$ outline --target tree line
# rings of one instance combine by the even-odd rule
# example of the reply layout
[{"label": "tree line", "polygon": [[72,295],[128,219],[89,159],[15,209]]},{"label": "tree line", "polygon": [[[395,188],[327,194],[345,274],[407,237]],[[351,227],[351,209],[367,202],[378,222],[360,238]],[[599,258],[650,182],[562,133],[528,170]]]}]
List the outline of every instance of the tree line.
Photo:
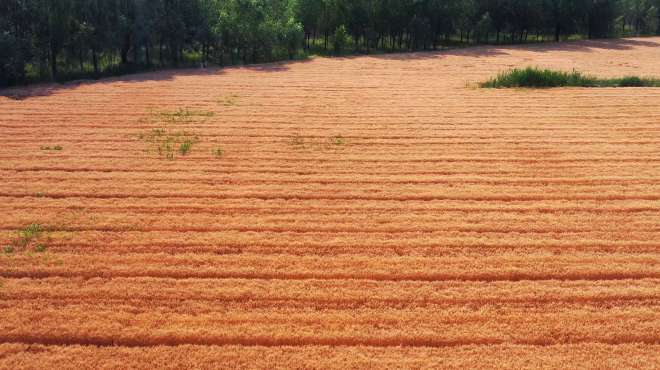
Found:
[{"label": "tree line", "polygon": [[573,35],[591,38],[636,34],[660,34],[660,0],[0,0],[0,86],[39,80],[62,80],[72,78],[124,73],[148,68],[212,63],[220,65],[264,62],[292,58],[314,52],[328,53],[419,50],[434,49],[442,45],[461,43],[504,43],[553,40],[558,41]]}]

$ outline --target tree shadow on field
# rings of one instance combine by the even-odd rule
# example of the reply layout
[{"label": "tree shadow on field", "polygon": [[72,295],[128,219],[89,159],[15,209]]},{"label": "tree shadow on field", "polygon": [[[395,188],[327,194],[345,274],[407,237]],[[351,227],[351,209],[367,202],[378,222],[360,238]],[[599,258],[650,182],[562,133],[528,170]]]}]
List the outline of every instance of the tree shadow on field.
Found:
[{"label": "tree shadow on field", "polygon": [[[474,47],[456,48],[457,49],[450,48],[435,50],[420,51],[404,53],[382,54],[367,55],[367,56],[385,60],[403,61],[414,60],[437,59],[445,56],[456,55],[474,57],[478,58],[485,57],[492,57],[509,54],[498,49],[488,46],[472,46]],[[352,56],[351,57],[347,57],[347,59],[352,59],[356,57]]]},{"label": "tree shadow on field", "polygon": [[309,63],[309,62],[313,61],[313,58],[306,58],[302,59],[288,60],[266,63],[254,64],[248,64],[241,66],[226,67],[229,69],[234,69],[236,68],[259,72],[282,72],[290,70],[292,65]]},{"label": "tree shadow on field", "polygon": [[293,64],[309,62],[311,59],[305,59],[259,64],[221,67],[217,66],[206,68],[196,68],[166,69],[154,71],[149,71],[119,76],[96,79],[75,80],[62,83],[44,83],[0,89],[0,103],[5,98],[18,101],[32,98],[45,97],[52,95],[61,91],[67,91],[74,90],[83,86],[101,86],[115,84],[119,86],[127,84],[150,82],[172,81],[179,77],[202,76],[217,76],[231,70],[243,69],[251,71],[264,72],[270,73],[288,71]]},{"label": "tree shadow on field", "polygon": [[198,69],[189,68],[185,69],[170,69],[164,70],[143,72],[97,79],[84,79],[64,82],[62,83],[42,83],[24,86],[16,86],[0,90],[0,103],[2,97],[17,101],[33,98],[50,96],[61,91],[69,91],[85,86],[101,86],[113,84],[129,84],[146,82],[173,81],[176,77],[193,76],[216,75],[223,73],[223,68],[214,68]]},{"label": "tree shadow on field", "polygon": [[76,80],[60,83],[44,83],[25,86],[17,86],[4,89],[0,89],[0,103],[3,97],[13,100],[24,100],[32,98],[49,96],[60,91],[73,90],[79,87],[95,85],[99,86],[111,84],[126,84],[156,81],[172,81],[179,77],[202,76],[216,76],[232,70],[242,69],[259,72],[282,72],[287,71],[295,64],[306,63],[312,61],[312,58],[301,59],[259,64],[251,64],[227,66],[223,67],[217,66],[206,68],[195,68],[165,69],[153,71],[149,71],[97,79]]},{"label": "tree shadow on field", "polygon": [[646,40],[638,38],[634,39],[598,39],[574,41],[569,41],[554,43],[543,43],[528,45],[515,45],[510,47],[510,49],[527,49],[531,51],[544,52],[570,51],[581,52],[596,52],[602,50],[620,50],[618,51],[632,50],[638,47],[660,47],[660,38],[650,38]]},{"label": "tree shadow on field", "polygon": [[638,47],[660,47],[660,38],[656,37],[650,37],[646,39],[639,38],[619,39],[601,39],[553,42],[546,42],[506,45],[483,45],[459,48],[450,48],[442,50],[434,50],[403,53],[379,54],[352,56],[348,56],[336,59],[352,59],[366,57],[398,61],[432,59],[441,58],[445,56],[460,56],[477,58],[492,57],[510,55],[510,51],[519,50],[526,50],[536,52],[562,52],[566,51],[571,52],[596,52],[600,50],[631,50]]}]

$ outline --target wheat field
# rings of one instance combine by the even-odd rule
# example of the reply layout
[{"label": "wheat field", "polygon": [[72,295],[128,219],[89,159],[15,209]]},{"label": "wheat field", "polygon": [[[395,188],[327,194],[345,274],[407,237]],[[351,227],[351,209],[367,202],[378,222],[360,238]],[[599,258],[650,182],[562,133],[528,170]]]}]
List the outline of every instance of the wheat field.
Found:
[{"label": "wheat field", "polygon": [[612,368],[660,368],[660,88],[480,89],[475,85],[508,68],[528,66],[580,71],[604,77],[628,75],[660,76],[660,37],[506,47],[481,47],[437,52],[334,58],[220,69],[163,71],[100,81],[5,90],[0,99],[0,246],[6,246],[0,257],[0,368],[489,368]]}]

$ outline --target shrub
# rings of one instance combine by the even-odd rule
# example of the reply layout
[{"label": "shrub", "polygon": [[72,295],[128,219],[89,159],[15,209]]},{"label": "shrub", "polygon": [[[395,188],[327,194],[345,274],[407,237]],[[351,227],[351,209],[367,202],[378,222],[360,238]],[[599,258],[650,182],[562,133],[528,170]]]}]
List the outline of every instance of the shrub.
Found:
[{"label": "shrub", "polygon": [[660,79],[641,78],[634,76],[630,76],[622,78],[604,79],[586,75],[576,71],[569,72],[548,70],[532,67],[528,67],[523,69],[513,69],[499,74],[494,78],[481,84],[480,87],[491,88],[541,88],[564,87],[660,87]]},{"label": "shrub", "polygon": [[636,76],[627,76],[622,78],[621,78],[619,82],[619,86],[624,87],[641,87],[645,86],[644,80]]},{"label": "shrub", "polygon": [[594,79],[583,75],[576,71],[570,72],[543,70],[531,67],[523,69],[514,69],[498,74],[498,76],[482,84],[482,87],[499,88],[528,87],[545,88],[565,86],[578,86],[592,85],[595,83]]}]

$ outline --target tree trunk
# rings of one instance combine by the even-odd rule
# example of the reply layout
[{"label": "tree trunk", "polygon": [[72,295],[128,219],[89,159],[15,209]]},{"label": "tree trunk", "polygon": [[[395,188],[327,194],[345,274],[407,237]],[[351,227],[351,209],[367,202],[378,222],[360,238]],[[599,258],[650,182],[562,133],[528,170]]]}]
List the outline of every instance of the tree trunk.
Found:
[{"label": "tree trunk", "polygon": [[57,67],[57,56],[58,52],[56,48],[52,47],[51,46],[51,51],[50,55],[51,61],[50,59],[51,68],[51,72],[53,80],[56,80],[58,72]]},{"label": "tree trunk", "polygon": [[560,40],[560,36],[561,28],[559,24],[557,23],[555,26],[555,42],[559,42]]},{"label": "tree trunk", "polygon": [[125,64],[124,65],[128,63],[128,52],[124,49],[122,47],[121,54],[121,64]]},{"label": "tree trunk", "polygon": [[133,53],[133,62],[135,63],[139,63],[139,53],[141,45],[138,45],[137,42],[135,46],[134,44]]},{"label": "tree trunk", "polygon": [[125,34],[123,40],[121,50],[121,63],[125,65],[126,64],[128,64],[128,55],[130,48],[130,34]]},{"label": "tree trunk", "polygon": [[160,66],[163,66],[163,42],[162,38],[159,42],[159,62]]},{"label": "tree trunk", "polygon": [[149,43],[150,42],[146,42],[145,45],[145,54],[146,62],[147,66],[151,66],[150,50]]},{"label": "tree trunk", "polygon": [[94,72],[95,76],[98,76],[99,74],[98,61],[97,53],[95,48],[92,48],[92,55]]}]

